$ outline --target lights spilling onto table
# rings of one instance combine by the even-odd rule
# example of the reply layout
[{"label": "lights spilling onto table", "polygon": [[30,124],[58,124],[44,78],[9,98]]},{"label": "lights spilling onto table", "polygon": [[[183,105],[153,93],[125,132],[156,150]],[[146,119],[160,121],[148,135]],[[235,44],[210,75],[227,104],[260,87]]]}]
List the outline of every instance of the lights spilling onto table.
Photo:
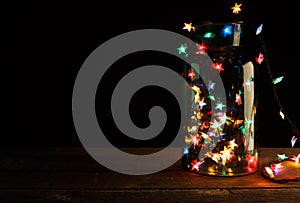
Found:
[{"label": "lights spilling onto table", "polygon": [[289,157],[284,154],[277,154],[278,158],[278,159],[265,164],[262,172],[263,176],[272,180],[276,182],[291,182],[300,181],[300,154]]}]

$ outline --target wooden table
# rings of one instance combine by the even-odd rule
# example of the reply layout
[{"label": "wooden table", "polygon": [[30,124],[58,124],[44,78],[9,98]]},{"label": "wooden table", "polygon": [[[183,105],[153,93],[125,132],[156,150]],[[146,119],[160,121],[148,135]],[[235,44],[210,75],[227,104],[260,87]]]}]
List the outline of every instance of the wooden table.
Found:
[{"label": "wooden table", "polygon": [[[300,182],[277,183],[262,176],[262,167],[265,163],[277,158],[277,154],[285,154],[289,156],[300,153],[300,148],[259,148],[259,156],[260,170],[252,174],[238,177],[216,177],[200,175],[189,172],[182,169],[180,160],[165,170],[153,174],[143,175],[131,175],[121,174],[105,168],[97,162],[82,148],[17,149],[9,148],[0,150],[0,202],[28,202],[29,203],[40,202],[143,202],[234,202],[299,202],[300,198]],[[140,153],[148,152],[151,149],[133,149]]]}]

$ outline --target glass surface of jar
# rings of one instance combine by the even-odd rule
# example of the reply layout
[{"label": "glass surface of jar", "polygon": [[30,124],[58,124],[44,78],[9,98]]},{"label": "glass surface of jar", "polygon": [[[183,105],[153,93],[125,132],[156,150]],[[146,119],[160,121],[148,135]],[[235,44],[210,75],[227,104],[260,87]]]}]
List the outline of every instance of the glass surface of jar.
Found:
[{"label": "glass surface of jar", "polygon": [[[189,116],[190,120],[188,125],[185,130],[185,140],[186,146],[183,151],[182,165],[185,169],[196,173],[217,176],[236,176],[250,174],[258,170],[258,145],[257,114],[256,110],[258,102],[258,86],[255,79],[259,77],[259,67],[262,66],[263,57],[262,52],[256,31],[253,25],[241,22],[215,23],[208,22],[196,25],[194,31],[189,33],[189,38],[193,40],[195,44],[187,44],[186,47],[195,47],[194,52],[187,57],[194,57],[195,63],[190,65],[185,64],[182,73],[190,85],[194,92],[192,102],[188,108],[193,108],[193,113]],[[213,71],[217,72],[222,80],[222,84],[209,78],[209,74],[202,68],[209,68]],[[215,97],[214,93],[221,85],[225,92],[225,98],[221,98]],[[202,60],[202,56],[208,56],[211,60],[211,64],[207,64],[207,62]]]}]

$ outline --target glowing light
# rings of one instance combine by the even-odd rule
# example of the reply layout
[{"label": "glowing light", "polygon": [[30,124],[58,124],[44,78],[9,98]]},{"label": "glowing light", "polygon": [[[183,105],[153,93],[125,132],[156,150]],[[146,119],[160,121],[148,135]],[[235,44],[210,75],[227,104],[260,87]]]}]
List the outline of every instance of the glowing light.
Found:
[{"label": "glowing light", "polygon": [[192,80],[195,76],[195,73],[191,70],[189,70],[188,73],[188,78],[189,76]]},{"label": "glowing light", "polygon": [[263,24],[262,24],[257,28],[256,33],[256,35],[258,35],[262,32]]},{"label": "glowing light", "polygon": [[200,88],[194,85],[193,87],[192,85],[192,88],[196,93],[194,97],[195,101],[193,102],[198,103],[200,102],[200,92],[201,94]]},{"label": "glowing light", "polygon": [[213,175],[215,174],[215,171],[213,167],[208,167],[208,174]]},{"label": "glowing light", "polygon": [[232,139],[234,140],[229,141],[229,147],[233,149],[235,148],[233,147],[239,146],[235,143],[235,139]]},{"label": "glowing light", "polygon": [[232,159],[233,153],[232,151],[229,147],[228,150],[226,146],[225,145],[223,151],[221,151],[219,152],[223,155],[223,159],[221,160],[226,160],[230,161],[231,157]]},{"label": "glowing light", "polygon": [[211,139],[208,134],[206,134],[202,132],[201,135],[204,139],[210,142],[211,140]]},{"label": "glowing light", "polygon": [[236,4],[232,7],[230,8],[233,9],[233,13],[238,14],[241,10],[241,8],[239,8],[243,5],[241,4],[234,3]]},{"label": "glowing light", "polygon": [[206,45],[205,47],[203,43],[200,44],[196,43],[197,48],[198,52],[197,50],[196,54],[204,54],[205,53]]},{"label": "glowing light", "polygon": [[251,82],[253,81],[251,77],[250,79],[249,79],[245,81],[245,85],[247,90],[251,90]]},{"label": "glowing light", "polygon": [[245,126],[250,126],[248,125],[252,124],[253,121],[251,120],[247,120],[249,119],[245,118]]},{"label": "glowing light", "polygon": [[201,164],[201,162],[195,162],[195,160],[192,164],[192,170],[191,168],[192,172],[194,170],[199,171],[199,167]]},{"label": "glowing light", "polygon": [[203,99],[199,102],[198,106],[199,104],[201,111],[203,108],[203,106],[208,105],[204,102],[204,98],[201,98]]},{"label": "glowing light", "polygon": [[266,167],[265,166],[266,171],[270,177],[270,178],[274,178],[275,177],[272,170],[270,169],[272,168]]},{"label": "glowing light", "polygon": [[200,120],[201,120],[201,119],[203,115],[203,113],[199,112],[196,114],[197,119]]},{"label": "glowing light", "polygon": [[228,25],[226,25],[223,29],[223,34],[224,36],[231,35],[232,35],[232,26]]},{"label": "glowing light", "polygon": [[197,136],[192,136],[192,141],[194,145],[194,146],[198,145],[199,139]]},{"label": "glowing light", "polygon": [[178,48],[176,49],[178,49],[178,53],[181,54],[182,53],[186,54],[186,49],[188,48],[184,45],[182,45]]},{"label": "glowing light", "polygon": [[236,97],[235,102],[239,105],[243,104],[242,103],[241,99],[241,95],[240,94],[236,94]]},{"label": "glowing light", "polygon": [[190,126],[188,126],[187,130],[188,128],[188,132],[196,133],[198,131],[197,126],[188,127]]},{"label": "glowing light", "polygon": [[280,82],[281,82],[284,77],[285,76],[280,76],[282,77],[279,77],[275,79],[273,79],[272,83],[275,84],[279,83]]},{"label": "glowing light", "polygon": [[183,153],[184,154],[188,154],[189,152],[188,148],[186,147],[185,146]]},{"label": "glowing light", "polygon": [[215,63],[213,67],[214,67],[214,70],[215,68],[218,72],[219,73],[224,70],[222,66],[222,64]]},{"label": "glowing light", "polygon": [[192,26],[192,23],[184,23],[185,26],[182,28],[188,30],[190,33],[191,30],[195,31],[195,27]]},{"label": "glowing light", "polygon": [[243,120],[235,119],[231,117],[227,117],[226,120],[227,125],[232,125],[233,123],[234,127],[236,127],[242,124],[243,122]]},{"label": "glowing light", "polygon": [[185,141],[188,145],[189,144],[193,141],[192,137],[185,136]]},{"label": "glowing light", "polygon": [[217,122],[214,118],[214,121],[209,123],[212,125],[210,127],[218,131],[218,130],[221,131],[222,129],[222,123]]},{"label": "glowing light", "polygon": [[247,166],[247,170],[251,172],[252,171],[256,169],[257,165],[257,157],[258,156],[254,155],[247,154],[248,165]]},{"label": "glowing light", "polygon": [[217,153],[214,153],[212,157],[211,156],[212,160],[214,160],[217,164],[221,159],[221,155]]},{"label": "glowing light", "polygon": [[200,88],[194,85],[193,84],[192,89],[198,94],[202,93],[201,92]]},{"label": "glowing light", "polygon": [[278,159],[280,160],[284,160],[288,158],[285,154],[277,154]]},{"label": "glowing light", "polygon": [[278,163],[273,165],[276,166],[274,168],[274,172],[277,173],[279,172],[279,168],[280,168],[284,167],[282,165],[282,163]]},{"label": "glowing light", "polygon": [[221,103],[217,103],[215,109],[223,110],[221,109],[224,107],[225,107],[227,106]]},{"label": "glowing light", "polygon": [[296,162],[294,163],[300,163],[300,154],[298,154],[297,158],[294,154],[293,157],[290,159],[293,160]]},{"label": "glowing light", "polygon": [[214,83],[210,80],[208,83],[208,90],[214,90],[214,87],[216,83]]},{"label": "glowing light", "polygon": [[256,57],[256,61],[259,65],[260,64],[263,62],[264,58],[263,54],[261,53],[260,52],[258,57]]},{"label": "glowing light", "polygon": [[215,36],[216,35],[211,32],[206,32],[208,33],[205,33],[203,37],[206,38],[214,38]]},{"label": "glowing light", "polygon": [[293,136],[291,140],[291,144],[293,148],[297,140],[297,137],[295,136]]},{"label": "glowing light", "polygon": [[282,111],[281,109],[279,113],[281,117],[284,121],[285,117],[285,116],[283,112]]},{"label": "glowing light", "polygon": [[214,101],[215,101],[215,97],[213,95],[209,95],[208,98],[209,98]]}]

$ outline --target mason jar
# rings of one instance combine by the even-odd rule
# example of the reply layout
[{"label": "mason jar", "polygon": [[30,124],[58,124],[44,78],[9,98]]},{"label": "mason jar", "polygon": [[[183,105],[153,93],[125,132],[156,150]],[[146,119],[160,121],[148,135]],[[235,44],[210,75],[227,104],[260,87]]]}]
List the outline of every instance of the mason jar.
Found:
[{"label": "mason jar", "polygon": [[[182,165],[187,170],[196,173],[217,176],[236,176],[250,174],[258,170],[258,133],[257,116],[258,94],[259,90],[257,81],[259,77],[259,69],[263,66],[264,58],[262,49],[259,38],[259,32],[254,25],[242,22],[236,22],[214,23],[208,22],[194,25],[193,29],[187,35],[195,44],[185,44],[186,49],[192,50],[185,57],[193,57],[194,63],[190,64],[184,64],[182,75],[184,76],[194,93],[191,104],[187,104],[188,108],[192,108],[192,113],[189,117],[189,123],[185,129],[185,140],[186,146],[183,150]],[[210,78],[207,70],[204,71],[205,67],[218,74],[221,80]],[[217,97],[215,91],[224,91],[225,98]],[[207,60],[203,60],[203,56],[210,57],[209,64]]]}]

